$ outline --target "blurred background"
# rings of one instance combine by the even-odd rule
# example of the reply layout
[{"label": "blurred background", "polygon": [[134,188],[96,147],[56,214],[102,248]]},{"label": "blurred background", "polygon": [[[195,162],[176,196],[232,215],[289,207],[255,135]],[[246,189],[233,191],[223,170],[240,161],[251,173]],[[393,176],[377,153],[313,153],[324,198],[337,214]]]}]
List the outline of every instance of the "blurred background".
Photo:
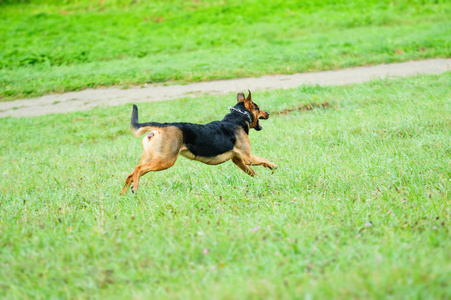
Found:
[{"label": "blurred background", "polygon": [[451,33],[451,6],[449,1],[407,1],[401,0],[329,1],[311,0],[303,1],[235,0],[153,1],[101,0],[97,1],[79,0],[34,0],[22,1],[0,0],[0,96],[4,101],[13,99],[100,86],[126,85],[171,81],[189,82],[225,78],[257,76],[265,74],[304,72],[342,68],[353,66],[436,57],[450,57]]}]

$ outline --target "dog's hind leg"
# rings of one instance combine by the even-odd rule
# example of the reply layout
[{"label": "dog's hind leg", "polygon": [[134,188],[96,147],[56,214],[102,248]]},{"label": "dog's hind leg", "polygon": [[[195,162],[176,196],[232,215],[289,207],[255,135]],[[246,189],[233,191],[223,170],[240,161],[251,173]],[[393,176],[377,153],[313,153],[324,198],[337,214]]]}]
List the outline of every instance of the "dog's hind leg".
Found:
[{"label": "dog's hind leg", "polygon": [[[121,194],[125,194],[128,188],[134,181],[134,176],[136,171],[136,167],[135,166],[135,170],[128,175],[125,182],[124,186],[121,192]],[[143,157],[139,165],[138,166],[144,165],[150,161],[151,159],[151,157],[144,157],[144,153],[143,152]]]},{"label": "dog's hind leg", "polygon": [[121,194],[125,194],[132,181],[134,173],[134,171],[130,173],[127,177],[123,188],[121,192]]},{"label": "dog's hind leg", "polygon": [[246,164],[242,158],[238,157],[234,157],[233,159],[232,157],[232,162],[234,163],[241,169],[249,175],[253,177],[257,175],[255,171]]},{"label": "dog's hind leg", "polygon": [[178,156],[179,155],[174,155],[176,156],[157,157],[153,158],[150,162],[136,166],[134,171],[133,178],[133,186],[132,191],[137,191],[139,186],[139,181],[140,177],[152,171],[159,171],[167,169],[173,166]]},{"label": "dog's hind leg", "polygon": [[121,193],[125,193],[132,182],[133,184],[132,192],[138,190],[140,177],[151,171],[158,171],[167,169],[173,166],[180,152],[183,142],[182,133],[178,128],[172,127],[168,127],[163,129],[159,129],[151,132],[144,137],[142,142],[143,148],[143,152],[142,159],[139,165],[136,166],[133,172],[128,175],[123,189]]},{"label": "dog's hind leg", "polygon": [[[143,165],[149,162],[152,158],[152,152],[149,146],[151,140],[154,138],[155,134],[159,134],[159,132],[155,131],[148,133],[146,137],[144,137],[143,142],[143,146],[144,150],[142,156],[142,158],[139,165]],[[125,194],[129,186],[130,186],[133,181],[134,176],[136,168],[135,166],[135,170],[128,175],[125,182],[124,186],[121,192],[121,194]]]}]

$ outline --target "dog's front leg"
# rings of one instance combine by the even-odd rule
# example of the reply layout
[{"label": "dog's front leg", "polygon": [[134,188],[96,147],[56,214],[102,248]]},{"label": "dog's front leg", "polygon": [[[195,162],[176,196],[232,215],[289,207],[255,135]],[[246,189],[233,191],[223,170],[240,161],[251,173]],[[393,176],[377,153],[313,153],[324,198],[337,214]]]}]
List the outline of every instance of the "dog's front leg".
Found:
[{"label": "dog's front leg", "polygon": [[250,159],[248,164],[256,166],[261,165],[272,170],[274,170],[278,168],[279,167],[275,164],[266,160],[266,159],[260,157],[254,156],[256,155],[251,155]]},{"label": "dog's front leg", "polygon": [[234,157],[233,159],[232,157],[232,162],[234,163],[241,169],[249,175],[253,177],[257,175],[256,174],[254,170],[247,165],[243,159],[238,157]]}]

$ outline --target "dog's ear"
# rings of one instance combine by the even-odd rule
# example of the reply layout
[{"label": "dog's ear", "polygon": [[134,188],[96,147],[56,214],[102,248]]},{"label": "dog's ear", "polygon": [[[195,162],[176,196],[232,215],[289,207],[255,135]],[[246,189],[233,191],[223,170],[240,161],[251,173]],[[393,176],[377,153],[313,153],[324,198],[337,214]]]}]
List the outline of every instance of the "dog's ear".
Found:
[{"label": "dog's ear", "polygon": [[237,94],[237,102],[240,102],[245,101],[245,97],[244,93],[241,93],[241,92]]},{"label": "dog's ear", "polygon": [[248,90],[249,92],[248,97],[245,99],[248,101],[252,101],[251,96],[251,92],[252,91]]},{"label": "dog's ear", "polygon": [[252,91],[248,90],[249,92],[248,97],[244,100],[244,104],[247,109],[252,111],[254,107],[251,97],[251,92]]}]

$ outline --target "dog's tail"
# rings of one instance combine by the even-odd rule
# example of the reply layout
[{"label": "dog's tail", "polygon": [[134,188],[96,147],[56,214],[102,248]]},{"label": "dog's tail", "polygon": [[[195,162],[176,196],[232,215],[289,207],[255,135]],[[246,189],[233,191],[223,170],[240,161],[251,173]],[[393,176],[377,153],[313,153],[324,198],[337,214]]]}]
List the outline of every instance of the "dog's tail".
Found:
[{"label": "dog's tail", "polygon": [[133,111],[132,111],[130,127],[131,131],[134,136],[138,137],[142,135],[147,132],[154,130],[157,128],[160,128],[165,126],[165,124],[154,122],[139,123],[138,118],[138,110],[137,106],[133,103]]}]

